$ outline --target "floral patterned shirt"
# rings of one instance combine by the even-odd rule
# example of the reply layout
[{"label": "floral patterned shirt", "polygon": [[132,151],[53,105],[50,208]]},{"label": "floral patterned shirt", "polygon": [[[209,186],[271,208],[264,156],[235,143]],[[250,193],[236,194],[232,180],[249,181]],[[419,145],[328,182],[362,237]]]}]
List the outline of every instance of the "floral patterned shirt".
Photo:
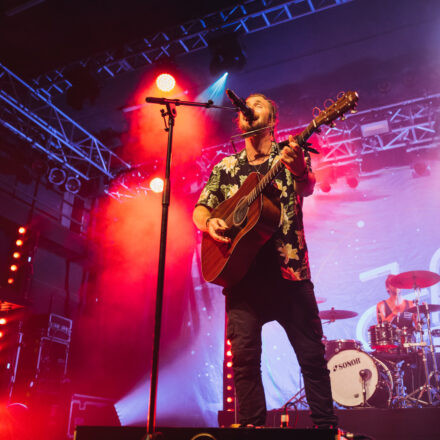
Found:
[{"label": "floral patterned shirt", "polygon": [[[311,279],[307,248],[304,233],[302,207],[303,198],[298,195],[294,190],[293,178],[291,172],[284,166],[282,170],[273,181],[281,192],[280,197],[283,219],[280,227],[275,233],[273,238],[278,252],[281,272],[283,278],[295,281]],[[247,158],[246,150],[244,148],[241,152],[227,157],[215,165],[207,183],[202,192],[196,205],[203,205],[212,210],[220,203],[234,195],[250,173],[259,168],[250,165]],[[278,145],[273,143],[267,166],[268,171],[280,158]],[[309,154],[305,152],[306,165],[311,171],[311,162]]]}]

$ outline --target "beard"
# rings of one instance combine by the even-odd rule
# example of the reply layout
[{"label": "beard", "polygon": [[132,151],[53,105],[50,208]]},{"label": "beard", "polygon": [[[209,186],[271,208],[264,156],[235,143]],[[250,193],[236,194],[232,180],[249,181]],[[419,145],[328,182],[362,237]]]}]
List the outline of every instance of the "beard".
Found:
[{"label": "beard", "polygon": [[259,117],[258,119],[250,122],[244,119],[240,119],[239,123],[239,127],[242,133],[246,133],[252,131],[262,129],[268,127],[269,127],[270,123],[269,121],[261,120]]}]

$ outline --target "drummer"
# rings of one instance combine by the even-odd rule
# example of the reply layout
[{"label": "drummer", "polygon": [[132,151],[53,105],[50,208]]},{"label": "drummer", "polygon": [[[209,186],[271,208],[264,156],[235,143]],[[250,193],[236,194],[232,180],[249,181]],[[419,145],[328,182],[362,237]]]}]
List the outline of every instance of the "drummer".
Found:
[{"label": "drummer", "polygon": [[400,289],[393,286],[392,281],[395,275],[389,275],[386,280],[385,285],[387,291],[389,295],[388,299],[378,302],[376,308],[377,320],[379,324],[386,322],[392,323],[398,327],[412,327],[415,322],[416,318],[415,314],[406,311],[414,305],[413,301],[409,301],[401,298]]}]

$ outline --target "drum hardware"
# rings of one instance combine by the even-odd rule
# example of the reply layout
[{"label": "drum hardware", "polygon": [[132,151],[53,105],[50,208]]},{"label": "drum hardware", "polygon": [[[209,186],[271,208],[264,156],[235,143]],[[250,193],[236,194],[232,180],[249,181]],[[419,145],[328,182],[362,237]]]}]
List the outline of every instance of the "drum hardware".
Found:
[{"label": "drum hardware", "polygon": [[319,315],[321,319],[328,320],[328,323],[334,322],[335,320],[351,318],[359,315],[357,314],[359,313],[355,312],[346,310],[335,310],[333,306],[330,310],[327,310],[319,312]]},{"label": "drum hardware", "polygon": [[367,395],[366,386],[367,380],[371,379],[372,375],[371,370],[367,369],[359,370],[359,374],[361,378],[362,384],[363,403],[362,404],[363,407],[370,407],[370,406],[367,402]]},{"label": "drum hardware", "polygon": [[420,342],[418,343],[405,343],[404,342],[403,347],[407,348],[416,347],[427,347],[427,346],[426,342]]},{"label": "drum hardware", "polygon": [[[407,310],[411,313],[416,313],[417,317],[416,326],[416,331],[420,336],[420,341],[418,346],[421,347],[421,352],[425,378],[425,383],[404,398],[417,404],[431,406],[440,402],[440,377],[436,361],[431,329],[430,314],[440,310],[440,305],[430,304],[420,304],[421,289],[432,286],[440,281],[440,275],[429,271],[408,271],[395,276],[390,282],[394,287],[402,289],[413,289],[417,298],[414,300],[415,306]],[[433,371],[429,373],[425,348],[428,347],[432,357],[433,367]],[[422,320],[421,315],[424,314],[426,319],[428,340],[428,345],[424,340],[424,332],[421,324]],[[428,402],[421,399],[426,392]],[[434,377],[434,385],[431,385],[431,378]]]},{"label": "drum hardware", "polygon": [[433,337],[440,337],[440,328],[439,328],[432,330],[431,333]]}]

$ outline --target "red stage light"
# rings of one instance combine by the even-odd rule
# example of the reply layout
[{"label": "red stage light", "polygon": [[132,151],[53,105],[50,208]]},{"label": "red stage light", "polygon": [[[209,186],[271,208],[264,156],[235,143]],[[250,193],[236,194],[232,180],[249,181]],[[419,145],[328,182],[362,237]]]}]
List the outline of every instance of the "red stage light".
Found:
[{"label": "red stage light", "polygon": [[14,279],[12,278],[8,278],[7,282],[9,283],[7,284],[13,284],[14,283]]},{"label": "red stage light", "polygon": [[17,259],[20,258],[21,254],[18,252],[14,252],[13,254],[13,258]]},{"label": "red stage light", "polygon": [[158,76],[156,80],[156,84],[159,89],[163,92],[169,92],[173,90],[176,84],[176,82],[173,76],[169,74],[165,73],[163,73]]},{"label": "red stage light", "polygon": [[18,246],[22,246],[23,245],[23,241],[21,239],[17,239],[19,240],[16,240],[16,245]]},{"label": "red stage light", "polygon": [[17,271],[18,268],[17,265],[11,265],[10,268],[10,270],[14,272]]},{"label": "red stage light", "polygon": [[159,193],[163,191],[164,185],[164,181],[160,178],[156,177],[158,178],[153,178],[150,183],[150,187],[153,192]]},{"label": "red stage light", "polygon": [[21,234],[25,234],[26,232],[26,228],[22,226],[18,228],[18,233]]},{"label": "red stage light", "polygon": [[7,322],[5,318],[0,318],[0,325],[5,325]]},{"label": "red stage light", "polygon": [[0,337],[1,339],[4,335],[4,334],[1,330],[0,332]]}]

